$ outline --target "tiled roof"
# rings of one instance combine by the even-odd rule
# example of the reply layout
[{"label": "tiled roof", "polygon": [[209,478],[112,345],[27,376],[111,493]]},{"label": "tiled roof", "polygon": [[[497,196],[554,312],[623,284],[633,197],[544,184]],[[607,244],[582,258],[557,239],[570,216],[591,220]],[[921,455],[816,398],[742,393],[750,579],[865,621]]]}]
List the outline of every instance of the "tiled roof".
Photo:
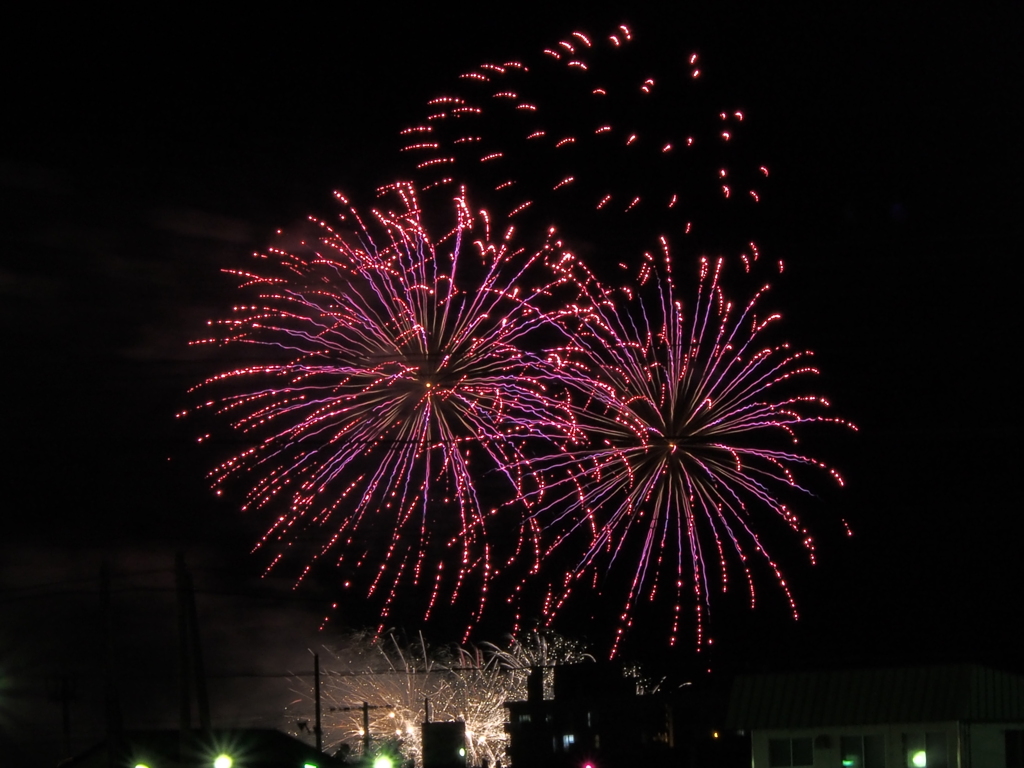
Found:
[{"label": "tiled roof", "polygon": [[727,718],[729,727],[740,729],[808,727],[908,722],[969,721],[1024,721],[1024,677],[976,665],[954,665],[860,670],[840,670],[750,675],[737,678],[733,685]]}]

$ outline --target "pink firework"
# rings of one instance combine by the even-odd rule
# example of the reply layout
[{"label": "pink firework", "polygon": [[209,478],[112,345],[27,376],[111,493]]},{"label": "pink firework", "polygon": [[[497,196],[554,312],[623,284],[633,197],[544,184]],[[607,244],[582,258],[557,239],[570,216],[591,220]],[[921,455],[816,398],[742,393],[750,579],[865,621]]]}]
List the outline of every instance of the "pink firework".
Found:
[{"label": "pink firework", "polygon": [[[485,215],[473,216],[463,196],[455,201],[455,225],[436,240],[425,229],[416,198],[408,186],[395,185],[404,202],[399,213],[373,210],[365,220],[339,195],[345,209],[337,227],[316,221],[314,237],[257,255],[254,268],[233,271],[246,295],[210,342],[250,350],[259,360],[212,377],[197,388],[219,394],[202,405],[227,419],[248,444],[210,474],[215,489],[237,482],[247,489],[243,509],[264,512],[272,521],[258,546],[273,550],[272,566],[296,543],[309,552],[299,580],[321,559],[332,559],[354,583],[360,573],[369,595],[383,596],[381,617],[386,618],[399,591],[416,596],[427,618],[443,593],[454,603],[471,583],[476,596],[470,625],[481,615],[492,578],[521,554],[532,535],[506,506],[500,513],[494,500],[522,494],[526,445],[567,439],[576,430],[565,402],[552,386],[564,375],[556,359],[536,351],[539,339],[562,339],[550,317],[537,308],[529,274],[546,249],[530,255],[513,249],[508,240],[490,237]],[[502,538],[511,550],[498,553],[488,529],[501,514]]]},{"label": "pink firework", "polygon": [[[637,601],[667,593],[674,595],[670,639],[675,644],[686,592],[695,600],[698,647],[704,642],[704,618],[711,590],[728,588],[731,564],[739,565],[752,605],[755,597],[754,560],[759,557],[774,575],[795,615],[795,604],[780,569],[766,549],[759,531],[774,518],[790,528],[814,557],[813,537],[785,500],[792,490],[807,492],[798,476],[806,469],[824,472],[841,483],[838,473],[792,447],[802,429],[814,423],[849,424],[821,413],[829,402],[806,391],[805,382],[816,374],[809,351],[795,351],[787,343],[769,341],[781,316],[761,312],[766,285],[745,304],[732,304],[721,288],[723,260],[702,259],[694,299],[687,305],[678,295],[667,245],[663,243],[663,264],[646,260],[636,287],[612,291],[586,275],[572,283],[584,287],[580,300],[565,312],[575,327],[576,350],[566,350],[590,371],[579,419],[590,440],[586,447],[566,446],[557,457],[534,461],[534,469],[547,477],[544,492],[532,495],[535,517],[550,538],[549,555],[576,552],[576,566],[551,580],[545,611],[551,622],[575,591],[625,593],[612,654],[631,624]],[[562,260],[563,269],[581,274],[581,265]]]},{"label": "pink firework", "polygon": [[749,232],[768,169],[756,159],[746,131],[749,121],[741,105],[724,101],[706,90],[701,60],[696,52],[651,51],[638,46],[629,27],[623,26],[602,37],[576,32],[528,59],[484,64],[462,75],[455,89],[430,101],[424,121],[403,131],[403,152],[410,158],[420,189],[445,191],[470,182],[495,213],[503,212],[513,223],[528,222],[545,228],[558,221],[560,230],[572,234],[571,247],[595,267],[637,260],[645,250],[656,249],[658,237],[668,237],[678,249],[699,253],[708,248],[743,261],[748,269],[759,254]]}]

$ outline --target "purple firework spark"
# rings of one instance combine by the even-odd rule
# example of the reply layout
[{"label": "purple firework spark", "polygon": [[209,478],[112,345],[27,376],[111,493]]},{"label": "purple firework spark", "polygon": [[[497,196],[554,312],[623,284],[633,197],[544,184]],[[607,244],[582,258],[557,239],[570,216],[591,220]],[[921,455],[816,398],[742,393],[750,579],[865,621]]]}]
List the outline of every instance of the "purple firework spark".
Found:
[{"label": "purple firework spark", "polygon": [[655,249],[660,235],[697,252],[705,248],[740,259],[749,267],[759,253],[748,232],[768,169],[753,158],[744,110],[708,92],[698,53],[638,47],[632,31],[623,24],[604,38],[576,31],[536,55],[522,60],[485,63],[461,75],[458,87],[430,101],[425,119],[402,132],[403,150],[410,158],[421,190],[449,190],[469,182],[494,213],[503,212],[513,222],[547,227],[557,222],[560,231],[580,237],[571,244],[582,257],[612,264],[637,260],[643,251]]},{"label": "purple firework spark", "polygon": [[568,438],[575,430],[569,409],[552,386],[564,375],[556,359],[529,349],[538,338],[562,339],[550,317],[538,309],[528,275],[546,251],[524,255],[504,239],[491,237],[484,213],[474,218],[463,195],[455,202],[455,228],[435,241],[426,230],[415,195],[407,185],[394,185],[404,204],[399,214],[373,210],[368,223],[346,202],[339,229],[317,221],[317,235],[293,249],[269,249],[253,270],[231,270],[249,296],[221,326],[225,333],[204,341],[258,351],[262,360],[215,375],[198,387],[232,390],[201,405],[224,416],[249,444],[209,474],[216,490],[233,480],[248,487],[243,510],[264,510],[273,520],[258,546],[277,550],[271,568],[289,547],[313,531],[317,541],[298,581],[305,577],[318,559],[330,556],[349,573],[367,570],[368,594],[383,594],[382,622],[387,616],[397,592],[423,590],[426,618],[443,592],[455,602],[472,576],[478,593],[470,625],[481,616],[491,579],[527,548],[533,534],[527,530],[500,537],[514,550],[498,557],[487,523],[498,511],[478,488],[501,485],[507,497],[523,493],[526,444]]},{"label": "purple firework spark", "polygon": [[[807,352],[768,342],[779,316],[760,314],[765,285],[744,305],[730,303],[721,286],[723,258],[740,260],[748,272],[759,251],[737,223],[736,212],[753,210],[766,169],[736,149],[747,125],[742,111],[687,99],[701,75],[695,54],[675,58],[668,72],[654,76],[628,56],[633,34],[623,26],[603,41],[576,32],[532,61],[482,65],[464,76],[460,94],[436,98],[426,121],[404,132],[421,199],[456,198],[456,225],[442,237],[431,237],[412,185],[391,185],[405,203],[399,213],[373,211],[367,225],[349,205],[338,230],[321,222],[310,241],[261,254],[259,270],[235,272],[253,298],[238,308],[214,343],[259,346],[263,359],[212,378],[201,386],[229,389],[204,406],[225,416],[250,443],[210,473],[215,488],[236,480],[248,488],[244,506],[273,516],[259,546],[282,551],[313,532],[317,542],[299,580],[328,555],[382,601],[381,628],[400,593],[418,593],[428,618],[443,594],[461,606],[461,596],[476,590],[469,626],[478,621],[498,576],[523,562],[546,589],[542,612],[549,624],[584,587],[625,593],[612,651],[614,655],[642,600],[674,591],[670,638],[675,643],[686,593],[696,601],[697,647],[705,642],[705,617],[714,585],[726,590],[735,558],[755,599],[752,559],[764,559],[796,613],[790,590],[762,541],[764,518],[776,518],[796,532],[813,557],[813,539],[787,503],[807,466],[840,475],[788,445],[810,422],[846,423],[820,414],[827,401],[800,388],[814,371]],[[673,280],[668,238],[701,260],[692,303],[683,304]],[[492,238],[486,214],[471,216],[462,186],[470,181],[496,203],[506,234]],[[641,278],[635,288],[611,290],[593,272],[606,263],[627,267],[642,258]],[[589,269],[552,239],[554,220],[569,221]],[[547,234],[537,249],[512,248],[511,226]],[[518,632],[532,591],[524,578],[510,599]]]},{"label": "purple firework spark", "polygon": [[[695,300],[687,307],[677,295],[667,243],[663,242],[663,265],[648,257],[635,289],[609,290],[587,275],[573,282],[584,287],[581,300],[566,313],[577,325],[577,350],[571,351],[591,372],[579,421],[591,439],[585,448],[565,447],[556,457],[534,461],[534,469],[548,477],[543,492],[533,493],[534,517],[551,538],[548,554],[576,545],[577,565],[551,584],[545,615],[552,620],[581,582],[598,588],[600,574],[618,564],[627,570],[627,579],[610,579],[611,588],[629,584],[612,651],[616,652],[638,600],[666,589],[676,594],[670,641],[676,643],[684,588],[696,597],[697,645],[704,643],[703,616],[716,564],[722,591],[727,588],[730,549],[741,564],[752,604],[756,590],[749,559],[754,552],[766,561],[795,612],[795,604],[779,568],[768,553],[757,530],[766,514],[780,519],[801,537],[813,560],[813,539],[781,494],[787,488],[805,491],[795,473],[803,465],[823,470],[842,483],[840,475],[817,460],[785,446],[797,442],[797,429],[811,423],[848,424],[820,413],[828,401],[799,389],[799,381],[818,372],[809,363],[810,352],[766,340],[780,315],[759,313],[766,285],[743,306],[728,301],[721,287],[722,260],[702,259]],[[581,272],[581,265],[562,259],[564,270]]]}]

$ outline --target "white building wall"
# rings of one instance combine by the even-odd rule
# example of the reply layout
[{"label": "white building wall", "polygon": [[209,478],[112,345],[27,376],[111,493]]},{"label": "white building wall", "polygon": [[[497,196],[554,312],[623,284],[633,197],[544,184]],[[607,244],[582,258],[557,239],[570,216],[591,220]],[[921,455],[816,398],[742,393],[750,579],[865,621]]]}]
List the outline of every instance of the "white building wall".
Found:
[{"label": "white building wall", "polygon": [[[937,723],[911,723],[793,729],[779,729],[753,730],[751,734],[752,768],[770,768],[769,757],[769,739],[788,739],[811,738],[813,746],[813,768],[845,768],[841,751],[841,737],[846,736],[882,735],[885,740],[885,768],[910,768],[904,749],[904,738],[906,734],[944,733],[946,737],[947,768],[968,768],[959,758],[960,750],[960,734],[957,722],[942,722]],[[1005,763],[994,764],[976,762],[970,768],[1004,768]],[[982,744],[989,745],[991,740],[990,735],[986,733],[981,738]],[[1002,740],[1002,730],[998,736]]]},{"label": "white building wall", "polygon": [[1007,722],[1008,723],[994,723],[972,724],[964,726],[964,735],[965,745],[969,753],[970,761],[965,763],[964,768],[1005,768],[1007,764],[1006,759],[1006,742],[1005,731],[1010,730],[1019,730],[1024,729],[1024,724]]}]

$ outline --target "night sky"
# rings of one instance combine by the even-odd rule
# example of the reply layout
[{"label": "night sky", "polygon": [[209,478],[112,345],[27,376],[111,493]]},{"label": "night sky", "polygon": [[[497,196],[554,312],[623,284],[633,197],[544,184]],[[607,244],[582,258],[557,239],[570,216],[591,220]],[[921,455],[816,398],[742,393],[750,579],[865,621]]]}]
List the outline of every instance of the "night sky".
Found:
[{"label": "night sky", "polygon": [[[73,747],[80,749],[100,736],[98,581],[101,562],[110,564],[122,689],[130,726],[175,725],[173,553],[183,548],[194,575],[216,718],[226,724],[287,726],[282,707],[295,698],[291,674],[311,668],[309,648],[331,644],[331,632],[316,633],[331,597],[329,573],[293,592],[287,573],[260,579],[265,560],[248,552],[262,528],[204,485],[212,454],[194,446],[195,426],[175,419],[190,386],[218,367],[218,360],[187,346],[236,296],[222,272],[310,214],[331,217],[335,188],[365,200],[408,168],[397,133],[424,114],[426,100],[455,87],[457,75],[483,61],[532,56],[577,28],[603,35],[625,20],[657,61],[699,50],[711,91],[749,115],[757,152],[772,169],[756,232],[764,251],[788,264],[772,295],[790,339],[817,352],[819,389],[860,432],[816,431],[812,452],[842,470],[848,486],[840,492],[822,480],[800,510],[819,540],[816,566],[782,538],[777,552],[801,611],[795,623],[769,582],[753,613],[740,593],[712,603],[713,650],[696,657],[686,635],[676,649],[639,632],[628,652],[666,674],[838,664],[978,660],[1024,671],[1016,622],[1024,602],[1024,517],[1015,487],[1020,463],[1020,324],[1022,134],[1020,20],[1008,12],[963,11],[941,17],[898,11],[785,11],[695,7],[669,13],[529,3],[483,9],[456,2],[440,10],[350,9],[243,16],[229,21],[175,14],[33,18],[4,52],[6,135],[0,154],[4,218],[0,289],[6,407],[1,418],[7,447],[0,477],[0,745],[60,734],[60,706],[52,700],[62,674],[74,679]],[[332,614],[332,627],[373,623],[354,606]],[[555,628],[569,636],[605,636],[581,622]]]}]

